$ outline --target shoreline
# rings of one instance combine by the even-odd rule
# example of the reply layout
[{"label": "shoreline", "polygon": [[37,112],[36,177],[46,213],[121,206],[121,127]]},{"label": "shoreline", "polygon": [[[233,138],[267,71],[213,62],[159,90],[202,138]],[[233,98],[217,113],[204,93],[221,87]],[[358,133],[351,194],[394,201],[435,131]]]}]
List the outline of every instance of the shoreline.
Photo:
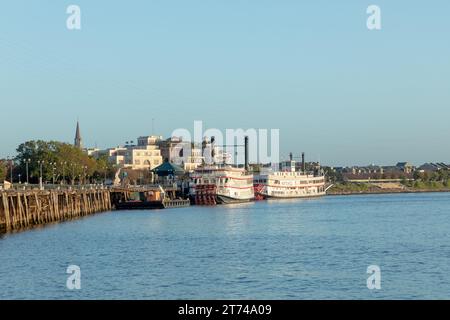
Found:
[{"label": "shoreline", "polygon": [[335,196],[356,195],[360,195],[381,194],[396,194],[403,193],[407,194],[418,193],[439,193],[450,192],[450,189],[419,189],[415,190],[413,189],[402,190],[396,189],[387,189],[385,190],[378,190],[356,191],[351,191],[353,190],[345,191],[337,191],[327,192],[326,196]]}]

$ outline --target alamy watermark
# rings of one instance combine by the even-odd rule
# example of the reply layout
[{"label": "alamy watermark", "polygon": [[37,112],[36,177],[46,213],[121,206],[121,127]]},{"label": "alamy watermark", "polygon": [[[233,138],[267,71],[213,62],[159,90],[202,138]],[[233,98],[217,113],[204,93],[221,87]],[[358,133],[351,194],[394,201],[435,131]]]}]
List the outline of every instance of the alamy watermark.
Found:
[{"label": "alamy watermark", "polygon": [[250,128],[245,130],[241,128],[235,129],[225,129],[225,132],[215,128],[204,129],[202,121],[194,121],[194,129],[192,134],[187,128],[180,128],[173,131],[171,137],[180,137],[180,141],[173,150],[171,156],[172,160],[178,164],[189,162],[194,154],[199,155],[205,164],[243,164],[245,159],[245,153],[244,144],[247,137],[248,145],[248,159],[248,163],[274,164],[279,162],[280,143],[279,138],[279,129],[258,129]]},{"label": "alamy watermark", "polygon": [[381,30],[381,10],[379,6],[375,5],[371,5],[367,8],[366,12],[369,16],[366,23],[368,29],[371,30]]},{"label": "alamy watermark", "polygon": [[66,26],[68,30],[80,30],[81,28],[81,10],[79,6],[77,5],[69,5],[66,10],[66,13],[70,15],[69,16],[66,21]]},{"label": "alamy watermark", "polygon": [[381,270],[379,266],[377,265],[369,265],[367,269],[367,274],[371,274],[370,275],[367,279],[367,288],[370,290],[375,290],[373,289],[380,290],[381,288]]},{"label": "alamy watermark", "polygon": [[[69,16],[66,21],[66,26],[68,30],[81,30],[81,10],[80,6],[72,4],[67,7],[66,12]],[[366,22],[366,25],[369,30],[381,30],[381,8],[377,5],[372,4],[367,7],[366,12],[369,15]]]},{"label": "alamy watermark", "polygon": [[[67,7],[66,12],[69,15],[66,21],[66,26],[68,30],[81,30],[81,10],[80,6],[72,4]],[[382,26],[381,25],[381,8],[377,5],[372,4],[367,7],[366,12],[369,15],[366,22],[366,25],[369,30],[381,30]]]},{"label": "alamy watermark", "polygon": [[67,267],[66,273],[71,275],[67,278],[66,285],[66,287],[70,290],[80,290],[81,288],[81,270],[79,266],[75,265],[71,265]]}]

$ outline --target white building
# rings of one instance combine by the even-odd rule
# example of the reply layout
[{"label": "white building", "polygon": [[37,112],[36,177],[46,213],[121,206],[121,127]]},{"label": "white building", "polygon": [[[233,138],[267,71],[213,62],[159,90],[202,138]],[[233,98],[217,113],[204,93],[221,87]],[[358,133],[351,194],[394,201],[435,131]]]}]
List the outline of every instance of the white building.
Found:
[{"label": "white building", "polygon": [[152,169],[162,164],[163,160],[159,148],[155,143],[162,138],[159,136],[143,136],[138,138],[138,146],[127,146],[124,155],[124,166],[133,169],[137,170],[142,169]]},{"label": "white building", "polygon": [[99,156],[99,152],[100,154],[101,150],[97,148],[90,148],[83,150],[88,154],[86,155],[96,158],[100,157]]},{"label": "white building", "polygon": [[125,164],[125,157],[127,150],[127,148],[123,147],[118,147],[114,148],[110,148],[100,152],[99,155],[100,156],[105,153],[108,158],[109,163],[110,163],[117,166],[124,166]]},{"label": "white building", "polygon": [[110,148],[103,150],[91,149],[93,150],[87,152],[94,157],[98,158],[105,155],[108,159],[109,163],[119,167],[128,168],[135,170],[152,169],[162,164],[163,163],[161,153],[156,143],[156,142],[162,138],[158,136],[143,136],[138,138],[138,145],[133,145],[119,146],[114,148]]},{"label": "white building", "polygon": [[184,163],[184,170],[187,172],[191,172],[195,170],[197,168],[203,163],[204,159],[201,148],[192,148],[191,151],[191,155],[187,157],[186,161]]}]

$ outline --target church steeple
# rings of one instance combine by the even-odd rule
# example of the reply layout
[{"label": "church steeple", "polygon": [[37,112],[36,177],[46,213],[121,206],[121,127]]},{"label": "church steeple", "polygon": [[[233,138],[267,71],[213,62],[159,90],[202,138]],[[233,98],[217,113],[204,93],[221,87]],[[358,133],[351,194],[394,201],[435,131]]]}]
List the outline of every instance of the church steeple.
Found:
[{"label": "church steeple", "polygon": [[79,122],[77,120],[76,132],[74,142],[74,146],[80,149],[82,149],[82,140],[80,132]]}]

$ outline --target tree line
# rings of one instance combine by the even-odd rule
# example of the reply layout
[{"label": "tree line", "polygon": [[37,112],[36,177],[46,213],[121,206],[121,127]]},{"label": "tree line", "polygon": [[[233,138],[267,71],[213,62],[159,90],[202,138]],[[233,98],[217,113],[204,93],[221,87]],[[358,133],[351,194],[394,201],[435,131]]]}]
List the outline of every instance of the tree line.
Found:
[{"label": "tree line", "polygon": [[6,179],[7,166],[5,161],[4,160],[0,160],[0,182]]},{"label": "tree line", "polygon": [[[20,144],[17,149],[17,154],[12,163],[13,167],[13,182],[27,182],[27,177],[30,184],[35,184],[39,183],[41,175],[44,183],[52,183],[59,184],[63,183],[72,184],[101,183],[106,179],[110,179],[114,175],[116,168],[109,163],[106,155],[97,159],[90,156],[78,148],[70,144],[54,141],[32,140]],[[0,180],[9,180],[11,164],[4,160],[0,162]]]}]

